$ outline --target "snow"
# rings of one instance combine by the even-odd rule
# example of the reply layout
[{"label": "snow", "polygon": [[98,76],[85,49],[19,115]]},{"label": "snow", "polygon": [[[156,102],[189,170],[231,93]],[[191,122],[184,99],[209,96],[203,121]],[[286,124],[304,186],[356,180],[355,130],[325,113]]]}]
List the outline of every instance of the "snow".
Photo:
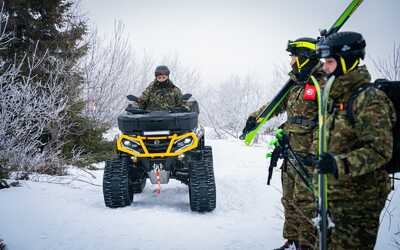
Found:
[{"label": "snow", "polygon": [[103,138],[108,141],[113,141],[120,133],[119,129],[117,128],[119,127],[112,127],[112,128],[108,130],[103,134]]},{"label": "snow", "polygon": [[[154,188],[148,181],[144,193],[135,195],[133,204],[128,207],[116,209],[105,208],[103,200],[101,187],[102,179],[102,170],[84,172],[73,167],[69,168],[71,176],[59,177],[37,176],[35,181],[23,181],[21,187],[0,190],[0,238],[5,239],[10,250],[83,249],[183,249],[269,249],[279,246],[283,241],[281,234],[283,224],[280,200],[280,175],[278,169],[274,174],[271,186],[266,186],[267,171],[266,148],[260,145],[248,147],[235,140],[208,140],[208,144],[213,145],[215,171],[217,190],[217,208],[211,213],[200,214],[190,211],[187,186],[173,180],[168,184],[162,186],[161,194],[157,196]],[[398,204],[399,196],[396,192],[390,208],[392,216],[385,216],[378,244],[376,249],[395,249],[391,243],[400,220],[399,211],[394,208],[394,204]],[[390,217],[392,224],[389,228]]]},{"label": "snow", "polygon": [[[386,206],[381,214],[381,223],[379,232],[378,239],[375,249],[389,250],[394,249],[400,249],[400,211],[399,207],[400,201],[400,185],[399,181],[395,181],[395,190],[390,193]],[[400,178],[399,174],[396,174],[396,178]],[[395,242],[399,242],[396,245]]]}]

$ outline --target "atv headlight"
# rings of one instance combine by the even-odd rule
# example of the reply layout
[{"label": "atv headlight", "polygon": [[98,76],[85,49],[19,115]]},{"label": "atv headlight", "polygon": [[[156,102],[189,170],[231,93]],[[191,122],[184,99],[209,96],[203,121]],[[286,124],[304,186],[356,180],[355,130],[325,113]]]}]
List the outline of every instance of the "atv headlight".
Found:
[{"label": "atv headlight", "polygon": [[175,141],[174,144],[174,151],[181,150],[187,147],[192,145],[194,142],[192,137],[185,137],[187,138],[183,138]]},{"label": "atv headlight", "polygon": [[131,140],[123,139],[121,142],[124,147],[130,150],[133,150],[137,152],[141,152],[141,147],[139,143],[135,141]]}]

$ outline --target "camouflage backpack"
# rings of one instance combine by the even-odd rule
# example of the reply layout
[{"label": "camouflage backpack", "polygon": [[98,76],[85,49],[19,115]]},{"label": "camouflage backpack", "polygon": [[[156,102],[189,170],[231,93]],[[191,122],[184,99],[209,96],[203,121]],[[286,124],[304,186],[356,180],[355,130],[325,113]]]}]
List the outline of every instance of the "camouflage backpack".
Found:
[{"label": "camouflage backpack", "polygon": [[393,103],[396,110],[396,115],[397,119],[395,124],[393,128],[393,150],[392,159],[383,167],[388,173],[392,174],[400,172],[400,81],[389,81],[385,79],[378,79],[373,83],[364,85],[360,87],[357,91],[352,94],[347,103],[345,108],[346,110],[346,114],[350,122],[354,124],[354,119],[351,107],[354,101],[360,93],[368,88],[373,87],[383,91],[390,99]]}]

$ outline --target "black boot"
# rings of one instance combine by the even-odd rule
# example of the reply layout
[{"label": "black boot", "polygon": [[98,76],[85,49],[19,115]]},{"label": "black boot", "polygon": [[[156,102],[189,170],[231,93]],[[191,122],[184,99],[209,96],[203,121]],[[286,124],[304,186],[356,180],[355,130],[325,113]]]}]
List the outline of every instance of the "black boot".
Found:
[{"label": "black boot", "polygon": [[299,246],[299,245],[297,240],[287,240],[284,244],[284,245],[278,248],[274,249],[275,250],[297,250]]},{"label": "black boot", "polygon": [[0,239],[0,250],[5,250],[6,249],[6,245],[4,241],[5,240]]},{"label": "black boot", "polygon": [[7,182],[6,181],[0,179],[0,189],[7,188],[11,187],[7,184]]}]

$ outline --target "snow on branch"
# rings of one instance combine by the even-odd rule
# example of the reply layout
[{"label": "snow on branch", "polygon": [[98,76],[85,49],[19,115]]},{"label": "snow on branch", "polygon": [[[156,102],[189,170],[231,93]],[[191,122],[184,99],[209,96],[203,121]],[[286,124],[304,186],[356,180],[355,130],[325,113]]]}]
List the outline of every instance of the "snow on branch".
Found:
[{"label": "snow on branch", "polygon": [[[58,168],[63,165],[62,161],[61,152],[62,145],[61,138],[65,136],[68,130],[66,123],[67,115],[66,110],[68,103],[68,99],[64,94],[64,85],[61,81],[64,68],[64,63],[50,58],[46,55],[38,58],[35,53],[29,57],[25,57],[23,61],[7,67],[4,62],[1,62],[0,87],[0,167],[10,170],[18,170],[27,172],[44,171],[54,167]],[[44,67],[51,64],[53,70],[48,70],[44,78],[39,78],[32,72],[39,67]],[[28,73],[23,76],[20,72],[20,67],[25,64],[28,68]],[[4,41],[4,37],[8,37],[3,32],[0,41]]]}]

